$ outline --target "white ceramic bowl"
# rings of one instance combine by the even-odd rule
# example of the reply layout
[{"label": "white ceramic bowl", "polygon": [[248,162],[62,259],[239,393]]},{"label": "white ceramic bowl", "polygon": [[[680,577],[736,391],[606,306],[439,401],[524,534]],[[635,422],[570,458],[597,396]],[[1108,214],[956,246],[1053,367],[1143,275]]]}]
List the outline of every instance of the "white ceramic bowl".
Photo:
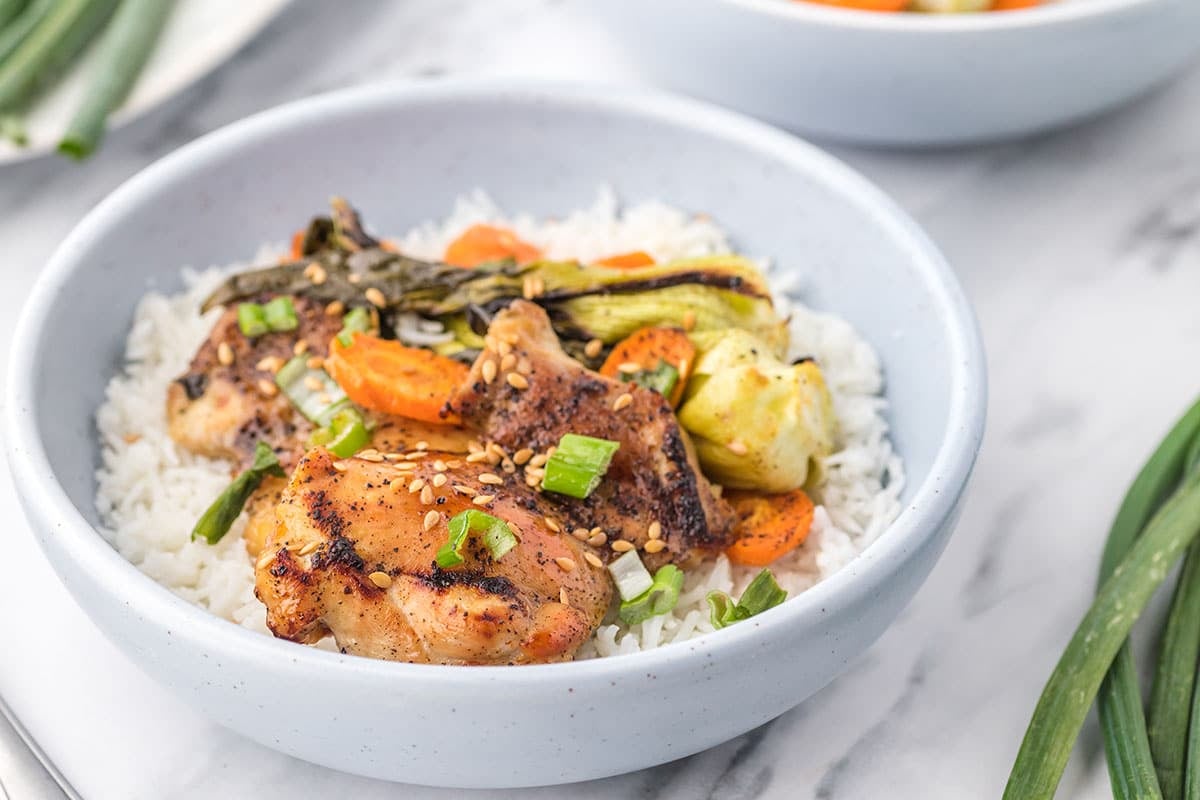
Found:
[{"label": "white ceramic bowl", "polygon": [[[270,747],[348,772],[425,784],[498,787],[576,781],[653,765],[705,749],[773,718],[825,685],[886,628],[928,574],[950,534],[981,437],[985,412],[984,359],[973,316],[950,270],[925,236],[877,190],[841,164],[800,141],[730,113],[664,95],[529,85],[430,84],[343,92],[294,104],[240,122],[183,148],[128,181],[86,217],[56,251],[24,309],[11,362],[5,438],[19,494],[41,546],[68,588],[101,629],[147,672],[218,721]],[[138,572],[97,535],[93,476],[99,457],[93,414],[119,364],[134,305],[149,283],[176,287],[179,267],[239,260],[318,210],[335,191],[354,200],[378,231],[400,230],[448,210],[455,196],[481,185],[508,207],[549,215],[589,201],[605,181],[627,199],[659,198],[716,216],[748,252],[770,255],[808,273],[811,304],[844,314],[877,346],[886,365],[895,439],[910,476],[902,515],[862,556],[825,583],[756,618],[691,642],[635,655],[560,665],[470,668],[399,664],[323,652],[249,632],[193,607]]]},{"label": "white ceramic bowl", "polygon": [[606,0],[592,5],[625,52],[652,79],[667,87],[734,108],[803,133],[861,143],[912,146],[962,144],[1029,134],[1081,120],[1128,101],[1179,71],[1200,48],[1200,3],[1195,0],[1064,0],[1031,10],[955,15],[883,14],[781,0]]}]

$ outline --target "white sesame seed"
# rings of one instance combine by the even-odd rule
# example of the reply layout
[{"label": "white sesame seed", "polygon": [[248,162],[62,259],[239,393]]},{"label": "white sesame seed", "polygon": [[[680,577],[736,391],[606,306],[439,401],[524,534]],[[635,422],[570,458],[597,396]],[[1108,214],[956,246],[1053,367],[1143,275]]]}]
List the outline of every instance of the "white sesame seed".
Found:
[{"label": "white sesame seed", "polygon": [[656,520],[651,523],[648,528],[648,537],[652,540],[660,539],[662,535],[662,527],[660,522]]},{"label": "white sesame seed", "polygon": [[392,578],[386,573],[381,571],[377,571],[371,573],[368,577],[371,582],[379,588],[386,589],[390,587],[392,583]]},{"label": "white sesame seed", "polygon": [[573,572],[576,568],[576,562],[572,559],[565,557],[558,557],[554,559],[557,566],[565,572]]},{"label": "white sesame seed", "polygon": [[613,551],[623,553],[634,549],[634,546],[630,541],[619,539],[612,542],[611,547]]},{"label": "white sesame seed", "polygon": [[223,365],[228,366],[233,364],[235,359],[235,355],[230,345],[226,342],[222,342],[218,345],[217,352],[218,362]]},{"label": "white sesame seed", "polygon": [[306,361],[306,366],[311,369],[320,369],[324,367],[324,360],[318,356],[312,356]]},{"label": "white sesame seed", "polygon": [[379,463],[384,461],[383,456],[377,452],[360,452],[356,456],[362,460],[374,463]]},{"label": "white sesame seed", "polygon": [[600,558],[593,553],[589,552],[585,552],[583,556],[586,562],[590,565],[596,568],[603,568],[603,563]]},{"label": "white sesame seed", "polygon": [[517,361],[516,355],[510,353],[502,357],[499,366],[500,371],[509,371],[513,369]]},{"label": "white sesame seed", "polygon": [[434,487],[440,488],[448,482],[448,477],[443,473],[438,473],[433,476],[431,482]]},{"label": "white sesame seed", "polygon": [[387,301],[382,291],[375,287],[370,287],[364,291],[364,296],[370,303],[378,308],[383,308],[387,305]]},{"label": "white sesame seed", "polygon": [[338,316],[344,313],[345,309],[344,303],[340,300],[334,300],[325,306],[324,311],[325,315],[330,316]]},{"label": "white sesame seed", "polygon": [[523,390],[528,388],[529,384],[527,379],[518,373],[511,372],[507,374],[506,379],[509,385],[518,390]]},{"label": "white sesame seed", "polygon": [[303,273],[308,280],[314,285],[321,285],[327,280],[327,272],[318,262],[310,262],[305,268]]},{"label": "white sesame seed", "polygon": [[561,532],[561,528],[557,522],[553,519],[548,517],[544,517],[543,520],[547,528],[555,532]]},{"label": "white sesame seed", "polygon": [[472,498],[472,503],[479,505],[485,505],[495,500],[495,495],[481,494]]},{"label": "white sesame seed", "polygon": [[618,371],[624,373],[636,373],[642,370],[642,366],[636,362],[630,362],[622,362],[618,367]]},{"label": "white sesame seed", "polygon": [[482,451],[478,451],[470,454],[465,458],[468,463],[476,463],[488,460],[489,454]]},{"label": "white sesame seed", "polygon": [[589,530],[585,528],[580,527],[575,529],[571,532],[573,537],[581,541],[586,541],[591,535]]},{"label": "white sesame seed", "polygon": [[495,380],[497,373],[497,365],[495,361],[491,359],[486,359],[481,366],[481,372],[483,379],[486,384],[490,384]]},{"label": "white sesame seed", "polygon": [[419,451],[423,451],[428,450],[430,445],[427,441],[421,440],[414,445],[414,449]]},{"label": "white sesame seed", "polygon": [[652,554],[662,551],[666,546],[666,542],[660,539],[653,539],[645,543],[644,548],[645,552]]},{"label": "white sesame seed", "polygon": [[523,465],[531,460],[534,454],[533,450],[529,448],[524,448],[517,451],[512,457],[513,462],[517,465]]},{"label": "white sesame seed", "polygon": [[420,496],[420,502],[427,505],[433,503],[434,499],[434,495],[433,488],[427,484],[421,491]]},{"label": "white sesame seed", "polygon": [[436,510],[431,510],[425,514],[423,521],[423,527],[426,532],[433,528],[440,522],[441,516]]},{"label": "white sesame seed", "polygon": [[529,460],[528,465],[530,467],[536,468],[544,466],[548,460],[549,456],[545,454],[536,454]]},{"label": "white sesame seed", "polygon": [[420,492],[425,487],[426,483],[425,479],[417,476],[409,485],[409,492],[414,494]]},{"label": "white sesame seed", "polygon": [[448,468],[447,464],[443,460],[439,459],[433,462],[433,467],[435,471],[440,472],[445,472]]},{"label": "white sesame seed", "polygon": [[268,356],[259,360],[255,366],[256,370],[275,373],[283,366],[283,359],[277,356]]},{"label": "white sesame seed", "polygon": [[457,484],[452,486],[454,492],[467,496],[474,496],[478,493],[475,489],[461,484]]},{"label": "white sesame seed", "polygon": [[590,358],[596,358],[601,353],[603,346],[603,341],[597,338],[593,338],[586,343],[584,350],[585,354]]},{"label": "white sesame seed", "polygon": [[613,411],[620,411],[632,404],[633,398],[630,393],[624,393],[617,397],[613,404]]},{"label": "white sesame seed", "polygon": [[478,477],[479,482],[481,483],[493,485],[504,485],[504,479],[500,476],[493,473],[481,473]]},{"label": "white sesame seed", "polygon": [[516,367],[516,371],[527,376],[531,374],[533,370],[531,362],[526,357],[522,357],[517,360]]},{"label": "white sesame seed", "polygon": [[313,541],[304,545],[298,552],[299,555],[304,556],[316,551],[320,546],[320,542]]},{"label": "white sesame seed", "polygon": [[293,345],[293,354],[296,356],[300,356],[307,352],[309,348],[308,340],[300,339]]},{"label": "white sesame seed", "polygon": [[257,387],[261,393],[266,397],[271,398],[275,397],[278,393],[278,388],[274,382],[264,379],[260,379],[257,383]]},{"label": "white sesame seed", "polygon": [[589,545],[599,547],[607,543],[607,534],[603,532],[600,532],[590,535],[586,541]]}]

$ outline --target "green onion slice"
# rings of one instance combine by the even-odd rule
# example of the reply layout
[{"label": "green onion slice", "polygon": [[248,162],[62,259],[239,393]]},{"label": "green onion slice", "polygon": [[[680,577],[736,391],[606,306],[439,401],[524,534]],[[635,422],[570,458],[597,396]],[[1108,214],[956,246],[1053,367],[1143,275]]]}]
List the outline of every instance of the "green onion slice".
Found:
[{"label": "green onion slice", "polygon": [[275,375],[275,383],[304,416],[319,427],[327,427],[338,413],[352,406],[344,392],[325,370],[308,367],[307,356],[296,356],[287,362]]},{"label": "green onion slice", "polygon": [[465,562],[460,551],[470,532],[482,533],[482,539],[493,559],[498,561],[518,543],[517,538],[507,523],[498,518],[481,511],[471,509],[459,513],[449,520],[449,540],[438,550],[435,560],[439,567],[446,568],[460,565]]},{"label": "green onion slice", "polygon": [[310,446],[323,446],[340,458],[349,458],[362,449],[370,442],[371,434],[361,413],[358,409],[351,406],[335,413],[328,427],[319,429],[312,434],[309,441]]},{"label": "green onion slice", "polygon": [[728,594],[718,591],[711,592],[706,596],[710,609],[710,619],[714,628],[719,629],[754,616],[782,603],[787,598],[787,592],[780,587],[769,569],[763,569],[751,582],[743,593],[741,599],[735,603]]},{"label": "green onion slice", "polygon": [[372,321],[370,313],[367,309],[358,306],[346,313],[343,318],[343,327],[336,337],[339,343],[346,348],[353,344],[353,332],[368,332],[372,326]]},{"label": "green onion slice", "polygon": [[619,595],[623,601],[629,601],[647,592],[654,585],[654,580],[644,566],[636,550],[629,550],[609,564],[607,568],[614,581]]},{"label": "green onion slice", "polygon": [[256,445],[254,462],[250,468],[244,471],[223,491],[198,520],[191,534],[192,540],[203,539],[210,544],[216,544],[228,531],[243,509],[246,502],[266,476],[287,477],[271,447],[260,440]]},{"label": "green onion slice", "polygon": [[270,327],[266,318],[263,306],[256,303],[242,303],[238,305],[237,312],[238,327],[242,334],[249,338],[254,338],[270,332]]},{"label": "green onion slice", "polygon": [[676,367],[661,358],[658,365],[654,370],[641,370],[631,373],[623,371],[619,373],[619,378],[624,381],[631,381],[642,387],[656,391],[667,397],[675,387],[679,379],[679,373]]},{"label": "green onion slice", "polygon": [[621,603],[619,610],[619,618],[628,625],[638,624],[652,617],[668,613],[676,606],[684,581],[684,572],[675,566],[668,564],[659,568],[654,577],[651,587],[639,596]]},{"label": "green onion slice", "polygon": [[565,434],[561,438],[557,448],[546,464],[546,470],[542,485],[544,490],[582,499],[587,497],[595,490],[609,466],[614,453],[620,448],[618,442],[575,434]]},{"label": "green onion slice", "polygon": [[264,317],[271,331],[276,332],[284,332],[294,330],[299,326],[299,321],[291,298],[287,296],[278,296],[262,306]]}]

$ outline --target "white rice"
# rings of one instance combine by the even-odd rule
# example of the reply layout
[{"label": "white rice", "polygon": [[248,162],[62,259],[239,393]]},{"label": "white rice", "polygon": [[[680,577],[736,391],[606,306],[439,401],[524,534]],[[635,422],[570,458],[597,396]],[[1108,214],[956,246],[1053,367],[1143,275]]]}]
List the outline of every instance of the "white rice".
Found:
[{"label": "white rice", "polygon": [[[264,608],[253,595],[253,570],[240,536],[243,520],[216,546],[190,541],[191,526],[230,479],[230,464],[197,456],[177,446],[168,435],[164,411],[166,386],[185,369],[220,311],[198,315],[199,302],[229,273],[250,264],[183,272],[187,290],[174,295],[149,293],[138,306],[127,342],[125,372],[111,380],[96,420],[104,449],[95,501],[113,546],[139,569],[185,599],[245,627],[267,633]],[[791,314],[792,356],[814,356],[824,373],[840,424],[840,449],[824,461],[825,483],[813,494],[817,506],[810,535],[797,551],[771,568],[779,582],[793,596],[841,568],[881,533],[898,515],[905,473],[887,438],[881,371],[876,353],[843,319],[807,309],[796,300],[798,273],[766,265],[780,312]],[[653,201],[621,209],[613,192],[604,190],[593,205],[558,220],[538,220],[528,216],[507,217],[480,191],[461,199],[447,221],[425,223],[398,240],[402,251],[419,258],[438,259],[448,243],[472,223],[491,222],[508,226],[551,258],[595,259],[621,252],[644,250],[658,260],[732,252],[725,234],[713,221]],[[579,654],[580,658],[635,652],[711,632],[705,596],[715,588],[737,596],[758,570],[734,566],[722,555],[702,568],[689,571],[683,594],[673,612],[633,626],[603,625]],[[278,253],[264,250],[252,264],[262,263]]]}]

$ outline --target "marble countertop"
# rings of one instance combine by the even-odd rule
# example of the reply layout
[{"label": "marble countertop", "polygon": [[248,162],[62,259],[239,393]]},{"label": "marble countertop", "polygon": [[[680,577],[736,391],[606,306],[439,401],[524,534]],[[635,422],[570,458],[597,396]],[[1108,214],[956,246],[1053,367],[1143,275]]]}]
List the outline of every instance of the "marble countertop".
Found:
[{"label": "marble countertop", "polygon": [[[930,580],[886,635],[829,688],[757,731],[693,757],[642,772],[565,788],[475,794],[396,786],[340,774],[278,755],[214,725],[144,676],[92,627],[52,574],[19,515],[10,479],[0,468],[0,509],[6,522],[0,574],[0,689],[85,798],[321,797],[686,798],[978,798],[998,796],[1037,694],[1090,597],[1104,531],[1135,468],[1168,424],[1200,391],[1195,362],[1200,333],[1200,73],[1197,68],[1165,89],[1117,113],[1073,129],[1012,144],[934,153],[896,153],[830,148],[897,198],[944,248],[976,306],[989,350],[992,393],[988,433],[962,524]],[[440,0],[307,2],[296,3],[225,67],[165,106],[113,135],[99,157],[81,167],[51,158],[0,169],[0,333],[7,340],[24,296],[52,248],[86,211],[134,171],[198,135],[279,102],[369,80],[456,75],[548,76],[586,80],[637,80],[568,0]],[[1059,796],[1100,799],[1109,796],[1097,729],[1090,721]],[[353,31],[353,47],[328,47],[327,30]]]}]

